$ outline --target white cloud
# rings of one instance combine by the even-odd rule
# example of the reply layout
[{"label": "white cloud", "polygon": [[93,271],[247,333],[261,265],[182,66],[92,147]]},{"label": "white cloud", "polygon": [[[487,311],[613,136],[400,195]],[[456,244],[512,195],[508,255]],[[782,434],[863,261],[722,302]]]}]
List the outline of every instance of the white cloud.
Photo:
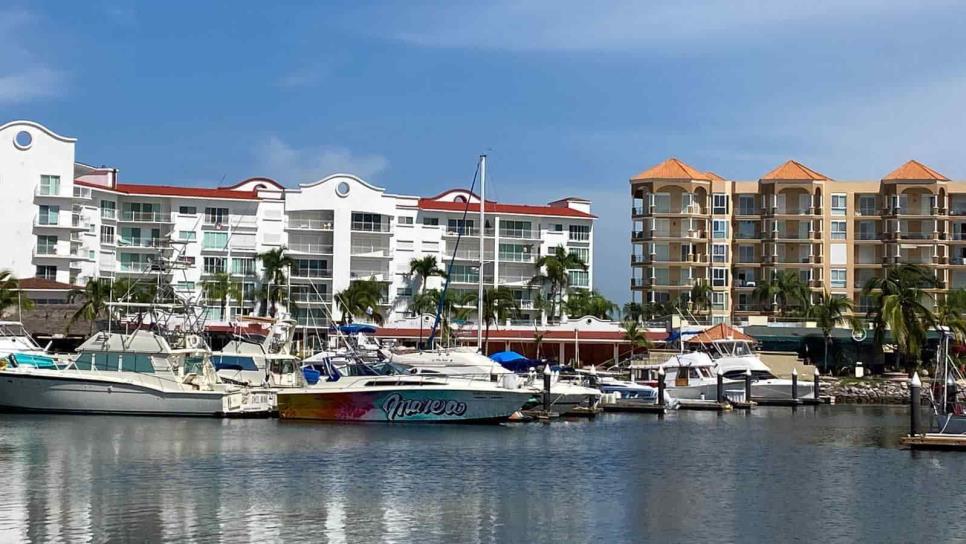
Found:
[{"label": "white cloud", "polygon": [[676,1],[642,2],[635,0],[600,2],[565,0],[518,2],[504,0],[481,3],[452,5],[442,10],[436,5],[420,17],[409,17],[412,26],[395,31],[397,39],[422,46],[519,50],[559,50],[570,51],[642,48],[666,49],[681,46],[691,49],[697,43],[713,44],[717,47],[725,47],[732,42],[758,38],[764,32],[784,37],[800,33],[804,38],[813,31],[814,26],[842,20],[876,17],[904,10],[943,9],[944,2],[934,2],[928,5],[888,0],[860,0],[845,2],[834,0],[817,0],[801,2],[771,0],[715,1]]},{"label": "white cloud", "polygon": [[386,158],[377,154],[357,154],[346,148],[337,146],[323,146],[300,148],[292,147],[277,136],[273,135],[256,144],[255,152],[255,170],[289,185],[301,182],[313,181],[334,173],[350,173],[365,179],[371,178],[386,170],[389,164]]},{"label": "white cloud", "polygon": [[31,46],[44,41],[35,39],[38,33],[31,31],[36,19],[31,13],[21,10],[9,9],[0,11],[0,49],[3,53],[0,58],[0,104],[13,104],[26,102],[38,98],[48,97],[58,95],[64,86],[65,76],[64,72],[51,66],[39,57],[39,52]]}]

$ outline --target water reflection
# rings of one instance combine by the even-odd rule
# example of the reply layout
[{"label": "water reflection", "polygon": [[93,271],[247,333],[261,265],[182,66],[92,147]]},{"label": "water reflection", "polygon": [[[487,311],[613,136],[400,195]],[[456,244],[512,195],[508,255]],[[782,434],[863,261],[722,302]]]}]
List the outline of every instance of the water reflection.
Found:
[{"label": "water reflection", "polygon": [[323,541],[336,543],[383,541],[451,542],[705,540],[881,540],[928,534],[943,540],[962,534],[966,526],[956,510],[957,476],[966,468],[966,457],[953,454],[913,454],[893,447],[908,423],[904,408],[835,406],[810,409],[760,408],[748,414],[679,413],[663,418],[609,414],[596,420],[494,427],[289,424],[273,420],[234,421],[104,417],[0,415],[0,541]]}]

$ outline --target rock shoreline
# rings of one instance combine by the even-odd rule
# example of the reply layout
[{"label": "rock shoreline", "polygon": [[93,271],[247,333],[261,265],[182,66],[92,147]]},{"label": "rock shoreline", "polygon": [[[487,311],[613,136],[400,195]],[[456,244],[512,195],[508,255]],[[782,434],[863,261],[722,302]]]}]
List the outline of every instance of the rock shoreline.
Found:
[{"label": "rock shoreline", "polygon": [[823,379],[821,394],[825,396],[834,396],[836,404],[909,404],[909,387],[906,381],[867,380],[847,379]]}]

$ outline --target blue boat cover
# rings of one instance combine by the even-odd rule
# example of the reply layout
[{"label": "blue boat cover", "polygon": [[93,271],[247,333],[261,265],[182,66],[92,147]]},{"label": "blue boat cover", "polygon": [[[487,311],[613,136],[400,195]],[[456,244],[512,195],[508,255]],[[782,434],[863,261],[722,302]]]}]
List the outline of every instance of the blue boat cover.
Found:
[{"label": "blue boat cover", "polygon": [[522,359],[526,359],[526,357],[516,352],[512,351],[504,351],[498,352],[489,356],[492,360],[502,364],[503,363],[516,361]]},{"label": "blue boat cover", "polygon": [[340,325],[338,328],[341,333],[346,334],[355,334],[360,333],[373,334],[377,332],[377,328],[375,326],[366,324],[360,324],[350,323],[352,324]]},{"label": "blue boat cover", "polygon": [[11,360],[18,366],[25,366],[43,369],[55,369],[57,368],[53,358],[39,355],[35,355],[20,353],[15,353],[10,355]]}]

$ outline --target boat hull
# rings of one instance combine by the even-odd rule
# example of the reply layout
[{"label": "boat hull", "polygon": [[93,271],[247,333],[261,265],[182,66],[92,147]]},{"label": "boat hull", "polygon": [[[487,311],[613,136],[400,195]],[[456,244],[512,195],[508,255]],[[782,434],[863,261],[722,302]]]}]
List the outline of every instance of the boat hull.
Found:
[{"label": "boat hull", "polygon": [[[786,380],[775,380],[774,382],[788,382],[786,383],[772,383],[772,380],[752,382],[752,399],[781,400],[792,398],[792,391],[791,382]],[[712,383],[680,387],[668,387],[666,391],[677,398],[690,400],[705,399],[715,399],[717,395],[717,383]],[[798,399],[809,399],[814,398],[814,389],[811,383],[798,382]],[[726,397],[729,392],[740,391],[741,396],[744,396],[744,383],[737,381],[725,381],[724,387]]]},{"label": "boat hull", "polygon": [[374,390],[326,391],[310,388],[293,391],[280,391],[277,396],[279,417],[285,419],[300,419],[330,421],[380,422],[498,422],[506,420],[523,406],[530,397],[527,392],[506,390],[480,391],[415,386],[411,388],[378,389]]},{"label": "boat hull", "polygon": [[172,416],[223,416],[235,413],[241,415],[246,412],[246,399],[242,393],[227,393],[223,391],[169,391],[121,381],[110,381],[62,371],[36,372],[29,373],[0,372],[0,409],[15,411],[97,414],[161,415]]}]

